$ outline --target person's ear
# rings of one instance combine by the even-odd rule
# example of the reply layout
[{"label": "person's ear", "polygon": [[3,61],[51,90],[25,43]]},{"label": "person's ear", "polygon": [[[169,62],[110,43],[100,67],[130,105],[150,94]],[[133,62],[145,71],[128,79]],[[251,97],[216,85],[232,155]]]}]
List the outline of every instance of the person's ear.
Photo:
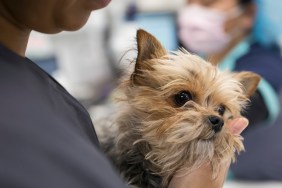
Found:
[{"label": "person's ear", "polygon": [[245,6],[243,11],[244,11],[243,15],[242,16],[242,26],[243,26],[245,30],[251,30],[253,26],[255,20],[257,9],[256,5],[253,3],[249,3],[249,4]]},{"label": "person's ear", "polygon": [[248,3],[250,4],[243,6],[245,7],[238,7],[242,9],[242,13],[238,16],[229,20],[226,21],[224,26],[227,33],[232,33],[235,29],[243,31],[247,31],[247,32],[251,30],[253,26],[255,20],[256,12],[256,7],[254,3]]}]

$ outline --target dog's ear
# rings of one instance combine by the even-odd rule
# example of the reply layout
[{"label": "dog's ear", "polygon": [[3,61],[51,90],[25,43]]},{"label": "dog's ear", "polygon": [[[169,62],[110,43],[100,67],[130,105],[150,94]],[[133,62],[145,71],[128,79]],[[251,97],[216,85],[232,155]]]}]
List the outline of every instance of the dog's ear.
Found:
[{"label": "dog's ear", "polygon": [[258,74],[251,72],[245,71],[241,71],[243,72],[235,73],[234,75],[235,79],[237,79],[242,85],[244,89],[245,94],[248,98],[252,96],[256,90],[258,85],[261,78]]},{"label": "dog's ear", "polygon": [[167,52],[162,45],[154,36],[147,32],[141,29],[140,28],[137,32],[137,45],[138,53],[136,65],[138,67],[142,67],[142,62],[150,59],[159,58],[160,58],[168,53]]},{"label": "dog's ear", "polygon": [[137,47],[138,53],[134,71],[133,75],[132,73],[132,78],[133,82],[137,83],[139,82],[135,79],[138,79],[138,75],[141,75],[143,69],[144,70],[151,70],[153,69],[150,64],[144,62],[153,59],[157,59],[162,57],[167,54],[167,52],[160,42],[152,35],[149,33],[141,29],[140,28],[137,32]]}]

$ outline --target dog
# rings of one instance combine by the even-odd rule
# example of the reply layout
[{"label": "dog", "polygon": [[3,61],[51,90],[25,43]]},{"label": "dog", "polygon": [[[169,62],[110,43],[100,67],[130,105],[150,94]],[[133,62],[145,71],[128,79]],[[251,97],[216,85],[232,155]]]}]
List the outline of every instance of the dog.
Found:
[{"label": "dog", "polygon": [[242,72],[234,73],[221,71],[215,66],[199,57],[181,49],[175,52],[168,53],[159,41],[146,31],[139,29],[137,33],[137,49],[138,53],[133,72],[128,75],[118,88],[123,97],[119,101],[118,114],[110,126],[103,126],[97,133],[103,150],[120,172],[121,175],[131,188],[152,188],[167,187],[173,175],[182,171],[191,172],[207,162],[211,163],[214,179],[217,175],[223,160],[235,160],[236,153],[240,153],[244,148],[241,136],[232,134],[225,125],[227,121],[241,116],[241,112],[247,105],[250,97],[255,91],[260,80],[260,76],[251,72]]}]

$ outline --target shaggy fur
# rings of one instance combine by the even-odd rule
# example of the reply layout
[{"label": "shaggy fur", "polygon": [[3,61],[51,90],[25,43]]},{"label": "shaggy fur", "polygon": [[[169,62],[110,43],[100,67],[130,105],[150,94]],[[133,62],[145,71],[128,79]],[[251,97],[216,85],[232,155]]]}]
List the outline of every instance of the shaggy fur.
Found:
[{"label": "shaggy fur", "polygon": [[[166,187],[174,174],[182,170],[191,171],[209,161],[213,166],[213,177],[217,176],[221,163],[226,160],[235,160],[235,152],[239,153],[244,149],[241,136],[231,134],[225,125],[219,132],[213,130],[208,119],[211,115],[222,119],[225,123],[230,119],[239,117],[242,110],[246,105],[249,97],[253,94],[260,79],[258,75],[249,72],[233,73],[219,71],[218,68],[198,57],[182,50],[169,54],[153,36],[142,30],[138,30],[137,35],[138,54],[134,71],[122,84],[119,89],[124,95],[124,99],[120,101],[119,114],[112,125],[103,127],[98,133],[103,149],[115,165],[120,171],[122,176],[131,187],[148,188]],[[176,95],[184,91],[190,94],[191,98],[181,106],[177,103]]]}]

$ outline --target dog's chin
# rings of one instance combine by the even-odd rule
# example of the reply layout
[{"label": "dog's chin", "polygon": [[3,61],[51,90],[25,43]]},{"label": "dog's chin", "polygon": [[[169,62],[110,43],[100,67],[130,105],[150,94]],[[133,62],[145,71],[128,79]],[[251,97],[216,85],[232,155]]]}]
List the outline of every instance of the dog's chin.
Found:
[{"label": "dog's chin", "polygon": [[210,140],[211,141],[217,138],[218,137],[222,136],[223,132],[222,134],[222,131],[217,132],[213,130],[210,130],[208,131],[203,135],[201,137],[202,140],[208,140],[206,141]]}]

